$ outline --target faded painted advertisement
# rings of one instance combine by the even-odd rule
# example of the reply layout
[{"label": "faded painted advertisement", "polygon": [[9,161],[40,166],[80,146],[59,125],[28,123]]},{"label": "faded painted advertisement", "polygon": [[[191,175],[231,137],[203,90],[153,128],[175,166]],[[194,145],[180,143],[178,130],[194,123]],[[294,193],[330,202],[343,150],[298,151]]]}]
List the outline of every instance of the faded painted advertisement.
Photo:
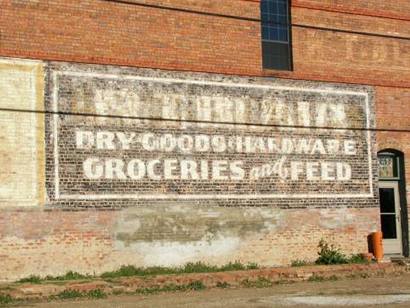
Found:
[{"label": "faded painted advertisement", "polygon": [[50,106],[55,113],[50,119],[50,141],[52,145],[53,189],[55,199],[138,199],[293,198],[373,197],[372,153],[369,112],[369,93],[363,90],[306,85],[242,79],[234,80],[207,79],[182,75],[113,73],[89,71],[51,70]]}]

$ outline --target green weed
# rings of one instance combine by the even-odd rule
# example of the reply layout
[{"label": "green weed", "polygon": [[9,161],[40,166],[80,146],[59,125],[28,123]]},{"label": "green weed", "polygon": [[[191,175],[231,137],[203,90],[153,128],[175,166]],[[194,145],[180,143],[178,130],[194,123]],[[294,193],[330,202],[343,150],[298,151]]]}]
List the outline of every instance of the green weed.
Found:
[{"label": "green weed", "polygon": [[253,280],[245,279],[241,282],[241,285],[248,288],[264,288],[271,287],[273,284],[273,282],[263,277],[259,277],[257,280]]},{"label": "green weed", "polygon": [[317,282],[330,281],[334,281],[338,280],[338,277],[334,275],[327,277],[314,274],[307,280],[310,282]]},{"label": "green weed", "polygon": [[60,300],[68,299],[83,298],[85,297],[95,299],[100,299],[105,298],[108,296],[107,295],[103,290],[99,289],[95,289],[87,292],[83,292],[76,290],[65,290],[50,298],[51,299],[62,299]]},{"label": "green weed", "polygon": [[349,263],[358,264],[369,264],[370,262],[361,254],[355,254],[351,256],[350,257],[348,260]]},{"label": "green weed", "polygon": [[222,266],[220,269],[220,271],[234,271],[245,270],[246,268],[246,266],[241,263],[237,261],[235,262],[231,262],[227,264]]},{"label": "green weed", "polygon": [[31,276],[21,279],[16,282],[21,283],[28,283],[37,284],[41,283],[42,279],[38,276],[32,275]]},{"label": "green weed", "polygon": [[203,290],[206,288],[202,281],[194,281],[190,283],[185,285],[168,284],[161,287],[159,286],[155,286],[147,288],[137,289],[136,292],[138,294],[152,294],[162,292],[170,292],[183,291],[192,290],[196,291]]},{"label": "green weed", "polygon": [[[337,248],[333,245],[328,244],[325,240],[321,239],[318,246],[319,249],[318,254],[319,256],[315,262],[316,264],[321,265],[345,264],[367,264],[370,262],[361,254],[354,254],[349,257],[344,254]],[[292,266],[298,266],[298,260],[296,260],[294,265],[292,261]]]},{"label": "green weed", "polygon": [[325,277],[314,274],[308,278],[308,281],[311,282],[321,282],[325,280]]},{"label": "green weed", "polygon": [[246,269],[250,270],[255,269],[259,269],[259,265],[257,263],[251,262],[246,265]]},{"label": "green weed", "polygon": [[10,295],[0,294],[0,305],[4,305],[12,303],[14,301],[13,299]]},{"label": "green weed", "polygon": [[57,298],[60,299],[68,299],[79,298],[84,296],[84,293],[81,292],[77,290],[64,290],[56,295]]},{"label": "green weed", "polygon": [[96,290],[90,290],[90,291],[86,293],[86,296],[93,299],[102,299],[107,297],[107,295],[103,290],[99,289],[94,289]]},{"label": "green weed", "polygon": [[229,287],[230,285],[229,283],[225,282],[217,282],[216,286],[217,288],[221,288],[224,289]]},{"label": "green weed", "polygon": [[65,274],[60,276],[55,276],[47,275],[46,277],[42,278],[38,276],[34,275],[21,279],[16,282],[21,283],[28,283],[37,284],[48,281],[59,281],[74,280],[89,279],[94,278],[94,276],[88,275],[84,275],[76,272],[70,271]]},{"label": "green weed", "polygon": [[319,256],[315,263],[321,265],[343,264],[347,264],[349,260],[348,260],[347,256],[343,254],[340,250],[333,245],[329,245],[325,240],[321,239],[318,246],[319,250],[318,254]]},{"label": "green weed", "polygon": [[188,290],[193,290],[197,291],[206,289],[206,287],[203,283],[202,281],[194,281],[190,283],[186,286]]},{"label": "green weed", "polygon": [[309,265],[310,264],[306,261],[304,260],[295,259],[297,260],[293,260],[291,263],[292,268],[293,267],[297,267]]},{"label": "green weed", "polygon": [[90,279],[94,277],[90,275],[84,275],[77,272],[70,271],[65,274],[66,275],[56,276],[46,276],[46,280],[68,280],[73,280]]},{"label": "green weed", "polygon": [[191,262],[184,265],[184,266],[180,268],[176,268],[175,270],[180,273],[195,273],[212,272],[216,272],[220,269],[217,266],[209,265],[205,263],[201,262],[199,262],[193,263]]}]

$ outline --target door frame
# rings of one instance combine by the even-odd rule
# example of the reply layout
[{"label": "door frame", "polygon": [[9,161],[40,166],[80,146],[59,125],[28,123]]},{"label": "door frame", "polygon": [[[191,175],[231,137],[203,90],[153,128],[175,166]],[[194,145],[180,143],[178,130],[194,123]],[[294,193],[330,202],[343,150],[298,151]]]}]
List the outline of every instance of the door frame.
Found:
[{"label": "door frame", "polygon": [[[409,233],[408,210],[406,192],[405,166],[404,153],[400,151],[391,148],[387,148],[377,152],[378,156],[385,154],[393,154],[398,160],[398,178],[392,179],[379,178],[379,182],[398,182],[398,186],[400,202],[400,212],[401,228],[402,232],[401,236],[402,240],[402,251],[404,257],[409,257],[410,253],[409,248]],[[379,193],[378,189],[377,191],[378,195]]]},{"label": "door frame", "polygon": [[[398,181],[379,181],[379,192],[381,188],[386,188],[393,189],[394,193],[394,200],[396,228],[396,239],[383,239],[383,245],[386,249],[388,245],[389,246],[394,246],[398,244],[400,251],[396,252],[388,253],[385,248],[385,255],[395,255],[399,254],[401,257],[403,254],[403,233],[401,221],[402,217],[401,212],[401,207],[400,196],[399,185]],[[398,243],[394,243],[394,241],[398,241]],[[397,221],[397,217],[398,219],[400,221]]]}]

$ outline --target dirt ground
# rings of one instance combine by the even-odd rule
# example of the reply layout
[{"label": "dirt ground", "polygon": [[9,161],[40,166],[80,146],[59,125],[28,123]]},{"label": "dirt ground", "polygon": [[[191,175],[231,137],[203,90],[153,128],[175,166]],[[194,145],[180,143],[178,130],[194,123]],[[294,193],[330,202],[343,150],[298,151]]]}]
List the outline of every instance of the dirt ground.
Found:
[{"label": "dirt ground", "polygon": [[288,284],[279,284],[269,288],[259,288],[215,289],[200,291],[164,293],[152,295],[118,296],[112,296],[106,299],[98,300],[64,301],[26,304],[18,307],[66,308],[113,307],[123,308],[132,307],[193,307],[197,308],[208,307],[256,307],[260,308],[267,307],[335,307],[339,306],[358,307],[410,307],[410,274],[403,274],[399,276],[389,276],[382,278],[350,279],[334,281],[316,282],[304,282]]}]

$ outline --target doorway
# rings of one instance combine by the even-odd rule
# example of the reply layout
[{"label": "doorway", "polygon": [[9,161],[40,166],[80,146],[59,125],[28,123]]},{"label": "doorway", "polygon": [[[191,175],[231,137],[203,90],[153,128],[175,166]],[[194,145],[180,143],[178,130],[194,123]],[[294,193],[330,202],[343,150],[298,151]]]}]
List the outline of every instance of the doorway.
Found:
[{"label": "doorway", "polygon": [[400,216],[401,213],[398,186],[397,182],[379,182],[380,210],[381,228],[383,235],[383,245],[385,253],[391,255],[402,255],[401,217]]},{"label": "doorway", "polygon": [[409,251],[408,246],[408,230],[406,198],[404,178],[404,167],[403,156],[401,152],[394,150],[385,150],[378,153],[379,171],[379,187],[380,209],[380,214],[381,230],[383,234],[383,243],[385,255],[390,256],[408,256]]}]

